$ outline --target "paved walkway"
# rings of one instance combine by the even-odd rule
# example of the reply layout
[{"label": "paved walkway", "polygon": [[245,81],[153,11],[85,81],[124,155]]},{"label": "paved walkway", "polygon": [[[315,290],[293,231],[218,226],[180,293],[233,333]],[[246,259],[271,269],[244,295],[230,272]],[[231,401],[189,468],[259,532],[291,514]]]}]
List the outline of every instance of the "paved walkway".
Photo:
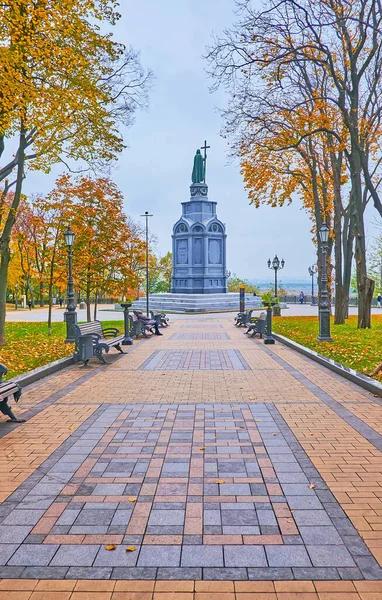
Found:
[{"label": "paved walkway", "polygon": [[60,599],[189,600],[292,600],[319,599],[374,600],[382,598],[382,401],[280,344],[266,346],[259,340],[248,339],[232,325],[232,318],[195,318],[174,321],[161,337],[134,344],[126,356],[110,354],[108,367],[94,362],[86,369],[77,365],[28,388],[17,409],[29,419],[25,425],[0,424],[0,599]]}]

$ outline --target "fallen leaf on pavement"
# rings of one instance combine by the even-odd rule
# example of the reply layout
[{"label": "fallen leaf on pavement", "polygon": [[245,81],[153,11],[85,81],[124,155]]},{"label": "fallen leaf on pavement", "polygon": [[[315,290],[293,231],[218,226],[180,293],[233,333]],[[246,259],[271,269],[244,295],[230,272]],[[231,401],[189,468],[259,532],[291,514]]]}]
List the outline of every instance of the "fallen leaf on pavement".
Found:
[{"label": "fallen leaf on pavement", "polygon": [[309,485],[309,489],[311,489],[315,488],[315,484],[312,483]]},{"label": "fallen leaf on pavement", "polygon": [[220,484],[224,484],[225,482],[225,480],[219,479],[215,481],[217,482],[215,483]]},{"label": "fallen leaf on pavement", "polygon": [[126,552],[134,552],[136,548],[133,546],[128,546],[130,547],[126,547]]},{"label": "fallen leaf on pavement", "polygon": [[130,502],[134,502],[138,499],[135,497],[129,497],[128,500]]},{"label": "fallen leaf on pavement", "polygon": [[108,544],[110,545],[106,545],[105,548],[107,551],[111,551],[116,549],[116,545],[114,544]]}]

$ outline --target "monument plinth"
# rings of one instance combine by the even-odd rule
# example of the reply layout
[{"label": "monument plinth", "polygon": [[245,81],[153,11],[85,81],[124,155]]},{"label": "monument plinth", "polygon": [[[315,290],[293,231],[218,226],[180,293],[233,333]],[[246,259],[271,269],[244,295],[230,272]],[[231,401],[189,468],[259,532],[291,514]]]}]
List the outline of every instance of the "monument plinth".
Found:
[{"label": "monument plinth", "polygon": [[182,202],[182,216],[174,225],[172,239],[173,252],[172,293],[177,294],[219,294],[227,292],[226,260],[226,232],[225,225],[217,218],[216,209],[217,203],[208,199],[208,187],[205,181],[205,173],[206,155],[203,159],[199,149],[195,155],[190,190],[190,199],[186,202]]}]

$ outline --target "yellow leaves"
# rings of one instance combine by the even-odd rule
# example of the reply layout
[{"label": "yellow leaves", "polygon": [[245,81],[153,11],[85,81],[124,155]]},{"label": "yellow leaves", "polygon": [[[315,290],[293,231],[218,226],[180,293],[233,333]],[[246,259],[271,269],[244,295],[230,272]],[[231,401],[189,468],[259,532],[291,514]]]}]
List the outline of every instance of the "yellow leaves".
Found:
[{"label": "yellow leaves", "polygon": [[225,482],[225,480],[219,479],[215,481],[217,482],[215,483],[220,484],[224,484]]},{"label": "yellow leaves", "polygon": [[201,449],[199,450],[204,451],[205,450],[205,446],[203,446],[199,448]]},{"label": "yellow leaves", "polygon": [[136,550],[135,546],[129,546],[125,548],[126,552],[134,552]]},{"label": "yellow leaves", "polygon": [[116,545],[114,544],[109,544],[104,546],[107,551],[111,551],[116,550]]},{"label": "yellow leaves", "polygon": [[128,497],[128,501],[132,503],[136,502],[137,498],[138,497]]},{"label": "yellow leaves", "polygon": [[314,489],[316,487],[315,484],[311,483],[309,486],[309,489]]}]

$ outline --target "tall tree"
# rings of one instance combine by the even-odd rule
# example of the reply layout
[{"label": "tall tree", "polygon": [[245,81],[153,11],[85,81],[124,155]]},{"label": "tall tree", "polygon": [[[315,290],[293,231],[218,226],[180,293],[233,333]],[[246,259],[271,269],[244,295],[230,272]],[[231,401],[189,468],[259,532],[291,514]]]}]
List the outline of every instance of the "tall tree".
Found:
[{"label": "tall tree", "polygon": [[[3,192],[0,204],[0,345],[5,343],[5,306],[10,237],[16,218],[21,196],[23,181],[28,168],[48,172],[52,164],[60,162],[69,165],[75,160],[98,169],[113,160],[124,147],[123,141],[118,129],[120,123],[130,126],[135,109],[146,102],[147,84],[151,74],[142,69],[135,51],[115,42],[109,33],[101,33],[106,27],[114,25],[119,16],[116,10],[117,2],[110,0],[10,0],[0,4],[0,32],[2,43],[0,58],[0,157],[5,161],[0,168],[0,179],[3,183]],[[11,208],[3,212],[3,201],[11,189],[14,191]],[[5,140],[12,137],[16,144],[16,152],[11,146],[7,157]]]},{"label": "tall tree", "polygon": [[[354,237],[359,302],[358,327],[370,327],[370,311],[373,283],[367,276],[364,212],[368,195],[365,190],[372,196],[375,207],[381,213],[378,195],[379,169],[381,160],[380,135],[381,113],[382,39],[380,35],[382,12],[379,0],[324,0],[313,4],[308,0],[280,0],[270,0],[263,11],[253,10],[251,0],[238,1],[242,16],[240,23],[215,43],[209,55],[214,63],[217,81],[230,85],[232,90],[231,103],[234,107],[241,106],[244,112],[247,106],[245,100],[253,95],[253,87],[247,85],[248,80],[254,81],[259,88],[265,78],[269,87],[279,93],[279,109],[287,97],[286,109],[304,110],[307,98],[298,93],[299,82],[294,79],[293,73],[306,74],[305,83],[309,89],[311,83],[318,79],[322,84],[313,98],[317,109],[323,104],[339,117],[333,121],[324,119],[313,128],[309,126],[303,137],[323,132],[337,142],[346,160],[350,175],[350,208],[345,218],[350,228],[345,245],[351,245]],[[252,115],[248,110],[247,119],[250,124]],[[267,95],[263,92],[266,104]]]}]

